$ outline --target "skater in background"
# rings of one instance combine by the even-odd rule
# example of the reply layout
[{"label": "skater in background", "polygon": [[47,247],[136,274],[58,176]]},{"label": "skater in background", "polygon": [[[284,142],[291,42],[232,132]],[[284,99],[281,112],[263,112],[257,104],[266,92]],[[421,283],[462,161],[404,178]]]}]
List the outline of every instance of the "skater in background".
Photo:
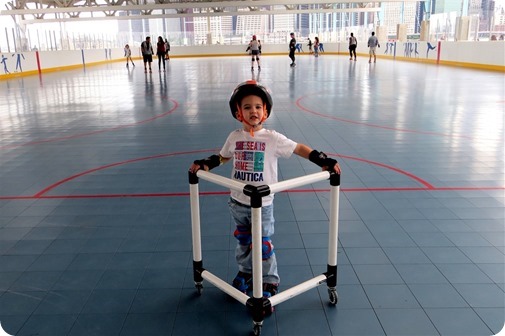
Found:
[{"label": "skater in background", "polygon": [[157,50],[158,62],[159,70],[161,73],[161,64],[163,64],[163,71],[164,73],[166,68],[165,61],[166,52],[165,47],[165,42],[164,42],[162,37],[160,35],[158,38],[157,46]]},{"label": "skater in background", "polygon": [[170,53],[170,44],[167,39],[166,37],[165,39],[165,60],[170,60],[169,51]]},{"label": "skater in background", "polygon": [[135,65],[131,57],[131,50],[128,44],[126,44],[124,48],[124,55],[126,58],[126,67],[129,67],[129,61],[131,61],[132,65],[135,66]]},{"label": "skater in background", "polygon": [[369,63],[371,63],[372,55],[374,59],[374,63],[376,63],[376,49],[377,47],[380,48],[380,45],[376,36],[375,37],[375,32],[372,32],[371,35],[368,40],[369,54]]},{"label": "skater in background", "polygon": [[145,41],[142,42],[141,46],[141,50],[143,58],[144,66],[145,73],[147,73],[147,63],[149,66],[149,70],[150,74],[152,71],[151,64],[152,62],[153,50],[151,42],[150,36],[147,36]]},{"label": "skater in background", "polygon": [[314,39],[314,53],[315,57],[318,57],[319,55],[319,44],[320,46],[319,38],[316,36]]},{"label": "skater in background", "polygon": [[257,62],[258,70],[261,70],[260,62],[260,58],[259,57],[261,45],[259,41],[256,36],[257,35],[253,35],[251,40],[248,46],[248,50],[250,50],[251,58],[251,71],[255,70],[254,69],[254,64],[255,60]]},{"label": "skater in background", "polygon": [[352,60],[354,55],[354,61],[356,61],[356,56],[357,40],[354,36],[353,33],[351,33],[349,39],[349,46],[350,60]]},{"label": "skater in background", "polygon": [[[229,161],[233,162],[231,179],[256,186],[272,184],[278,182],[278,158],[289,158],[293,153],[310,161],[326,170],[340,174],[341,170],[336,160],[329,158],[323,153],[289,139],[285,136],[273,130],[263,128],[263,124],[271,114],[273,103],[272,98],[268,90],[254,80],[250,80],[238,85],[233,92],[229,101],[230,109],[233,117],[241,123],[241,128],[231,132],[219,153],[201,160],[197,160],[190,166],[189,171],[195,174],[200,168],[208,171]],[[230,211],[236,225],[234,236],[238,241],[235,251],[235,255],[239,270],[232,283],[233,287],[245,293],[252,288],[252,259],[251,210],[250,197],[231,189],[231,196],[228,203]],[[263,296],[268,298],[278,293],[280,279],[277,268],[276,254],[270,237],[274,234],[274,225],[273,206],[274,194],[262,197],[262,254]]]},{"label": "skater in background", "polygon": [[294,32],[293,31],[290,35],[291,39],[289,45],[289,58],[290,58],[292,62],[290,65],[292,67],[296,66],[295,59],[296,41]]},{"label": "skater in background", "polygon": [[309,47],[309,54],[312,54],[313,52],[312,46],[312,42],[310,38],[308,38],[308,42],[307,46]]}]

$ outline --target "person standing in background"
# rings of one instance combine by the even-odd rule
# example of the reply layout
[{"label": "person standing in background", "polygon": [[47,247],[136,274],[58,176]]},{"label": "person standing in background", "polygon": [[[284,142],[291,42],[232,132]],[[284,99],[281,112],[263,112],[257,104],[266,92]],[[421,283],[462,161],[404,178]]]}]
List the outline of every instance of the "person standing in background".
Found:
[{"label": "person standing in background", "polygon": [[166,37],[165,40],[165,58],[166,60],[170,60],[169,54],[170,50],[170,44],[167,39]]},{"label": "person standing in background", "polygon": [[254,69],[254,64],[255,60],[257,62],[258,70],[261,70],[259,54],[260,52],[260,43],[257,39],[256,35],[253,35],[251,40],[249,44],[249,48],[251,52],[251,71],[255,70]]},{"label": "person standing in background", "polygon": [[290,58],[292,62],[290,65],[292,67],[296,66],[295,62],[295,58],[296,42],[295,35],[293,31],[290,35],[291,39],[289,45],[289,58]]},{"label": "person standing in background", "polygon": [[124,55],[126,58],[126,67],[129,67],[129,59],[134,67],[135,65],[131,57],[131,50],[128,44],[126,44],[124,48]]},{"label": "person standing in background", "polygon": [[141,50],[143,58],[144,66],[145,73],[147,73],[147,62],[149,65],[149,71],[151,74],[152,70],[151,65],[152,61],[153,51],[152,45],[150,41],[150,36],[147,36],[145,41],[141,43]]},{"label": "person standing in background", "polygon": [[164,42],[162,37],[160,35],[158,38],[157,46],[157,50],[158,62],[159,70],[161,73],[161,64],[163,64],[163,72],[167,71],[166,70],[165,61],[165,56],[166,52],[165,47],[165,42]]},{"label": "person standing in background", "polygon": [[354,54],[354,61],[356,61],[356,56],[357,40],[354,36],[353,33],[351,33],[349,39],[349,44],[350,60],[352,60]]},{"label": "person standing in background", "polygon": [[369,54],[369,63],[371,63],[372,54],[374,58],[374,63],[376,63],[376,47],[379,47],[380,49],[380,45],[376,36],[374,32],[372,32],[371,35],[368,40]]}]

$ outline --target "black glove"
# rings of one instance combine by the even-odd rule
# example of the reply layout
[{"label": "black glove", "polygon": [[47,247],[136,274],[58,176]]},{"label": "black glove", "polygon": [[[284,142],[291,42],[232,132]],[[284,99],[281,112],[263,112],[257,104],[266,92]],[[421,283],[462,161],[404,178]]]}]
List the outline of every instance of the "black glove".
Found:
[{"label": "black glove", "polygon": [[335,172],[334,169],[335,164],[337,164],[337,160],[330,158],[328,158],[326,154],[322,152],[318,152],[317,150],[313,150],[309,155],[309,160],[319,166],[324,168],[325,167],[327,171]]},{"label": "black glove", "polygon": [[221,163],[219,155],[213,155],[209,157],[204,159],[199,160],[195,160],[194,163],[195,164],[200,166],[200,169],[204,170],[205,169],[204,166],[207,166],[209,169],[210,170],[220,165]]}]

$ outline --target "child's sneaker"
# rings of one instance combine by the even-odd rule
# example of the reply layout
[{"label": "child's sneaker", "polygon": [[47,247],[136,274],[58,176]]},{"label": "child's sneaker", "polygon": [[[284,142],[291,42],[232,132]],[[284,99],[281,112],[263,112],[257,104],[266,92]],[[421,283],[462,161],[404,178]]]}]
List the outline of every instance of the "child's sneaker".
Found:
[{"label": "child's sneaker", "polygon": [[246,273],[239,271],[236,276],[232,283],[232,286],[242,292],[245,293],[252,287],[252,274]]},{"label": "child's sneaker", "polygon": [[278,288],[279,284],[277,283],[264,283],[263,286],[263,297],[265,298],[269,298],[277,294],[278,292]]}]

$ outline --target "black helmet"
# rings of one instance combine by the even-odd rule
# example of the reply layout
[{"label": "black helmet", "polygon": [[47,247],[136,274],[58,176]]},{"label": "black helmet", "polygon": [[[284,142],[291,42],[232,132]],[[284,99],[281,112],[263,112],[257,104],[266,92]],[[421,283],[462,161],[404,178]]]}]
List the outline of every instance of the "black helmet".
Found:
[{"label": "black helmet", "polygon": [[242,99],[249,95],[255,95],[260,97],[265,105],[266,103],[267,119],[270,115],[273,104],[272,98],[267,88],[258,83],[254,80],[249,80],[238,85],[234,90],[230,98],[229,104],[232,115],[237,120],[237,114],[238,110],[237,106],[239,106]]}]

